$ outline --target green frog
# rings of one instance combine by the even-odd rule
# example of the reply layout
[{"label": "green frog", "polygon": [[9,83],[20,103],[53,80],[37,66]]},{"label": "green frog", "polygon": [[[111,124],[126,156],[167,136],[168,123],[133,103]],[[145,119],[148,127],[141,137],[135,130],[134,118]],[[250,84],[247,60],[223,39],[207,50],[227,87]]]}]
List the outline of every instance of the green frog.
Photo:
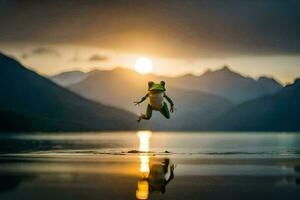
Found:
[{"label": "green frog", "polygon": [[[141,114],[137,120],[139,123],[142,119],[146,120],[148,120],[151,118],[153,110],[158,111],[166,118],[169,119],[170,117],[170,112],[172,113],[174,112],[174,104],[171,98],[166,95],[165,83],[164,81],[160,81],[160,83],[154,83],[153,81],[149,81],[148,84],[148,93],[143,97],[142,97],[140,101],[135,101],[133,104],[138,105],[144,101],[148,98],[149,98],[149,102],[147,107],[146,114]],[[170,111],[167,104],[164,100],[165,99],[169,102],[170,106]]]}]

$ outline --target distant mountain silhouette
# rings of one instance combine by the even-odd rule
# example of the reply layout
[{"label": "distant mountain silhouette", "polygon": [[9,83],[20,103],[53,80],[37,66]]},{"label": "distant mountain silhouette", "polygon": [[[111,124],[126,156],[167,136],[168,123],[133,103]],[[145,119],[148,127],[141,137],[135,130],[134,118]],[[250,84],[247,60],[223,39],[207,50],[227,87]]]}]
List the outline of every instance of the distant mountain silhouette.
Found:
[{"label": "distant mountain silhouette", "polygon": [[294,83],[285,87],[275,94],[259,98],[254,100],[248,101],[239,105],[215,120],[211,126],[213,129],[222,130],[249,131],[300,131],[300,79],[296,79]]},{"label": "distant mountain silhouette", "polygon": [[[159,114],[155,114],[151,122],[143,123],[148,127],[155,127],[159,130],[207,130],[260,131],[299,131],[299,93],[299,80],[296,80],[294,84],[284,87],[274,79],[263,76],[256,80],[252,78],[242,76],[237,73],[232,71],[227,67],[223,67],[222,69],[214,71],[208,71],[200,76],[196,76],[189,74],[176,78],[162,77],[151,74],[145,75],[141,75],[131,70],[122,68],[118,68],[108,71],[98,71],[88,76],[80,82],[70,86],[70,89],[85,97],[110,105],[126,109],[135,113],[144,112],[146,103],[141,107],[134,107],[132,102],[138,99],[146,93],[147,89],[147,81],[152,80],[156,81],[165,80],[167,83],[167,93],[174,99],[177,109],[175,113],[170,120],[164,120]],[[236,103],[240,103],[240,105],[235,106],[228,100],[219,96],[227,96]]]},{"label": "distant mountain silhouette", "polygon": [[257,80],[249,77],[245,77],[237,73],[232,71],[226,66],[218,70],[214,71],[209,70],[203,74],[199,76],[189,75],[173,78],[167,79],[170,84],[183,89],[195,90],[202,91],[216,95],[224,97],[230,100],[235,103],[240,103],[252,99],[277,92],[282,88],[282,85],[272,78],[265,77],[261,77]]},{"label": "distant mountain silhouette", "polygon": [[[225,66],[218,70],[213,71],[209,70],[203,74],[199,76],[188,74],[178,77],[170,78],[172,77],[159,77],[152,75],[151,76],[158,79],[162,79],[168,82],[168,85],[172,86],[186,90],[193,90],[200,91],[227,98],[236,104],[267,95],[272,94],[280,90],[283,86],[277,81],[275,79],[263,76],[258,78],[258,80],[249,77],[245,77],[238,73],[231,71],[229,67]],[[92,72],[88,74],[84,73],[79,75],[80,78],[78,78],[78,73],[70,72],[72,75],[72,82],[69,77],[65,77],[65,73],[50,78],[55,82],[61,85],[65,86],[69,86],[71,81],[74,85],[79,82],[91,74]],[[95,71],[92,73],[98,73],[102,71]]]},{"label": "distant mountain silhouette", "polygon": [[81,81],[88,76],[88,74],[80,71],[69,71],[67,72],[63,72],[53,76],[49,77],[52,81],[62,86],[67,86],[73,84],[74,84]]},{"label": "distant mountain silhouette", "polygon": [[28,120],[23,116],[10,111],[0,109],[0,131],[26,131],[30,130],[31,125],[30,124],[29,120]]},{"label": "distant mountain silhouette", "polygon": [[[104,130],[125,130],[137,128],[136,124],[133,119],[137,118],[132,113],[119,109],[93,102],[77,95],[68,90],[61,87],[34,72],[27,69],[15,60],[4,55],[0,54],[0,104],[0,119],[6,121],[10,118],[18,124],[23,124],[25,130],[36,131],[81,131]],[[4,127],[0,126],[0,130],[13,129],[9,127]]]},{"label": "distant mountain silhouette", "polygon": [[[162,78],[152,74],[146,75],[141,75],[131,70],[122,68],[117,68],[109,71],[102,71],[89,76],[79,83],[70,86],[71,90],[87,98],[109,105],[126,109],[134,112],[138,114],[145,111],[146,102],[140,107],[133,106],[133,101],[139,99],[147,93],[147,82],[151,80],[159,82]],[[176,112],[172,116],[170,120],[163,119],[160,113],[155,112],[153,118],[150,122],[143,122],[143,125],[152,129],[159,130],[201,130],[205,127],[207,123],[219,116],[226,111],[232,108],[233,104],[227,99],[199,91],[194,91],[179,89],[166,82],[167,93],[174,101],[177,108]]]}]

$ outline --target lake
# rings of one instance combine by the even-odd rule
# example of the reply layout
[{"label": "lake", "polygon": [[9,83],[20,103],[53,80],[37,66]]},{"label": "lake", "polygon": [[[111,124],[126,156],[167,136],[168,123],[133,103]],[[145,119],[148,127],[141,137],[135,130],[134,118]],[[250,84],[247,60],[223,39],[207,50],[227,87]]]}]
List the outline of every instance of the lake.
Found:
[{"label": "lake", "polygon": [[295,199],[300,197],[300,133],[254,133],[168,132],[137,131],[133,132],[70,133],[48,133],[0,134],[0,199],[160,199],[214,199],[218,198],[241,199]]}]

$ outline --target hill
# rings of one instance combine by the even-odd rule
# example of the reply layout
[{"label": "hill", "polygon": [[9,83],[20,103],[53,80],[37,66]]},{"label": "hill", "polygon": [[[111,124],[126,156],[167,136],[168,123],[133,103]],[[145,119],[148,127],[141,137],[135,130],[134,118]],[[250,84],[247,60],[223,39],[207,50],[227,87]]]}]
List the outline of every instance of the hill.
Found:
[{"label": "hill", "polygon": [[300,79],[296,79],[294,83],[285,87],[275,94],[263,97],[250,101],[241,104],[221,116],[212,123],[211,126],[212,129],[222,130],[245,131],[300,131]]},{"label": "hill", "polygon": [[93,102],[77,95],[66,89],[59,86],[34,72],[27,69],[15,60],[0,53],[0,95],[0,109],[4,116],[10,115],[21,124],[23,118],[27,130],[34,131],[82,131],[105,130],[126,130],[138,128],[134,122],[135,116],[131,113],[126,111],[101,104]]},{"label": "hill", "polygon": [[250,77],[245,77],[238,73],[233,71],[229,67],[225,66],[223,68],[213,71],[209,70],[203,74],[199,76],[195,76],[190,74],[179,77],[173,78],[167,78],[168,83],[177,87],[184,89],[202,91],[226,98],[237,104],[246,101],[277,92],[282,88],[282,85],[274,79],[266,77],[261,77],[257,80]]},{"label": "hill", "polygon": [[[256,79],[250,77],[246,77],[238,73],[233,71],[229,67],[225,66],[223,68],[213,71],[209,70],[199,76],[188,74],[182,76],[176,77],[161,77],[153,75],[148,75],[145,77],[152,77],[152,79],[163,80],[167,82],[169,86],[173,86],[180,89],[200,91],[229,99],[233,103],[237,104],[253,99],[267,95],[276,93],[278,91],[283,87],[278,81],[273,78],[264,76],[260,77]],[[55,76],[49,78],[59,84],[63,86],[69,86],[76,83],[80,82],[84,79],[92,74],[102,72],[97,70],[87,73],[69,72],[65,72]]]},{"label": "hill", "polygon": [[80,71],[67,71],[69,72],[64,72],[57,74],[53,76],[50,76],[49,79],[58,84],[62,86],[67,86],[73,84],[74,84],[81,81],[88,76],[88,74]]},{"label": "hill", "polygon": [[[90,75],[82,81],[69,87],[73,91],[87,98],[109,105],[122,108],[139,114],[145,111],[146,102],[140,107],[133,106],[133,101],[138,100],[147,93],[147,83],[149,80],[160,81],[160,77],[151,74],[147,75],[141,75],[131,70],[122,68],[117,68],[109,71],[103,71]],[[152,130],[203,130],[206,124],[232,107],[232,103],[227,99],[199,91],[192,91],[181,89],[171,86],[167,83],[167,93],[175,102],[176,111],[169,121],[161,118],[163,117],[158,112],[154,112],[153,119],[149,122],[142,122],[147,127],[151,127]]]}]

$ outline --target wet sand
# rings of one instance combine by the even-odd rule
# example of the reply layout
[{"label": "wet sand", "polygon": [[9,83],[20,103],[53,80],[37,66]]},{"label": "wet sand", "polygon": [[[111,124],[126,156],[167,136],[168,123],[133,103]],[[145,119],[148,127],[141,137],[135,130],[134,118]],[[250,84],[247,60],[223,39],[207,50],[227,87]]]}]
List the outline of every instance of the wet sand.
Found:
[{"label": "wet sand", "polygon": [[[45,154],[37,155],[0,155],[0,199],[62,199],[66,200],[87,199],[136,199],[138,187],[143,191],[143,185],[137,183],[147,183],[151,190],[148,195],[148,199],[256,199],[300,199],[300,159],[294,158],[280,158],[276,159],[266,158],[249,158],[245,159],[235,158],[213,158],[181,157],[170,155],[152,156],[138,154],[114,155],[49,155]],[[152,180],[149,180],[152,172],[161,173],[160,166],[164,166],[167,158],[169,163],[167,172],[163,174],[166,181],[171,175],[170,165],[174,164],[174,177],[165,185],[164,192],[150,185],[157,184],[163,181],[160,175],[152,175]],[[145,170],[148,174],[145,179]]]}]

